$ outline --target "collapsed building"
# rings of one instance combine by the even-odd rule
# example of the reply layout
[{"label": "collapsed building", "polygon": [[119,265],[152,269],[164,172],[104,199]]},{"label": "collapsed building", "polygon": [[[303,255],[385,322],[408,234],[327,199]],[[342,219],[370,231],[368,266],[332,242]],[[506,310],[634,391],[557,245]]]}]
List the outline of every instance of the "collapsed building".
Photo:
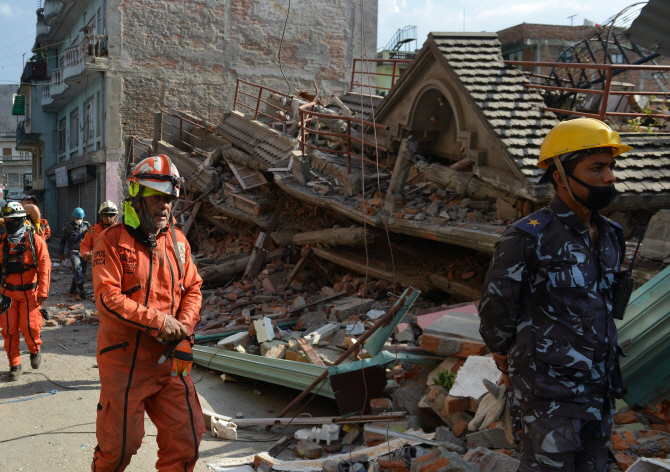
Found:
[{"label": "collapsed building", "polygon": [[[463,379],[488,351],[478,333],[477,303],[494,244],[508,225],[544,206],[554,194],[550,185],[539,183],[543,171],[535,166],[543,138],[560,118],[545,107],[544,97],[530,84],[526,73],[503,61],[497,36],[490,33],[432,33],[385,97],[371,94],[369,85],[338,95],[322,94],[318,87],[292,95],[239,79],[232,110],[218,123],[211,123],[191,111],[167,109],[155,113],[153,137],[127,139],[127,166],[152,153],[168,154],[186,180],[186,196],[174,206],[175,215],[192,244],[195,261],[204,280],[202,322],[196,333],[195,362],[212,369],[304,390],[298,400],[311,393],[334,398],[342,415],[362,411],[360,404],[388,393],[392,401],[362,407],[378,413],[402,409],[426,421],[449,426],[440,441],[454,448],[432,452],[434,461],[464,453],[465,446],[510,450],[506,456],[515,459],[515,439],[495,424],[493,432],[466,429],[486,391],[456,393],[439,382],[429,383],[440,373],[451,372]],[[629,258],[654,212],[660,221],[670,205],[670,147],[665,116],[655,113],[654,123],[641,132],[621,130],[621,140],[635,148],[617,161],[617,198],[605,214],[622,225],[631,244]],[[631,434],[631,444],[653,437],[666,442],[668,378],[658,375],[651,381],[648,357],[623,373],[628,382],[650,382],[627,397],[637,408],[665,405],[665,413],[644,410],[660,434]],[[648,314],[667,288],[668,273],[663,264],[669,249],[655,244],[665,233],[656,231],[654,256],[640,260],[634,273],[639,286],[651,280],[659,289],[656,294],[642,290],[635,318]],[[669,331],[663,328],[652,341],[651,329],[630,335],[633,352],[647,342],[661,343]],[[390,436],[372,426],[364,430],[365,445],[371,448]],[[403,442],[430,439],[399,418]],[[366,380],[365,396],[350,393],[345,386],[362,373]],[[267,457],[251,458],[258,469],[266,461],[273,470],[297,470]],[[386,391],[389,377],[405,392],[419,392],[419,396]],[[488,452],[481,449],[464,460],[480,464]],[[221,425],[235,420],[215,415],[209,421]],[[303,458],[319,457],[304,444]],[[361,84],[370,84],[370,76],[359,71]],[[652,315],[660,321],[668,317],[662,311]],[[607,105],[603,100],[601,117],[607,119]],[[642,415],[631,411],[633,423]]]}]

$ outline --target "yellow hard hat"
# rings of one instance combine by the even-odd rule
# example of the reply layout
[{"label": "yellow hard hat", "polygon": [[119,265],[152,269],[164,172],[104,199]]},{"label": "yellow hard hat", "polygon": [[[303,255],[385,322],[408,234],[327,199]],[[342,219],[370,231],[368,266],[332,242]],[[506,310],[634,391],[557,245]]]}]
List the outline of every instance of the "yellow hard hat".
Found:
[{"label": "yellow hard hat", "polygon": [[540,155],[537,166],[544,169],[548,167],[547,160],[562,154],[593,148],[608,147],[613,148],[613,158],[634,148],[622,144],[618,131],[614,131],[605,123],[599,120],[591,118],[578,118],[562,122],[555,126],[546,136],[541,146]]}]

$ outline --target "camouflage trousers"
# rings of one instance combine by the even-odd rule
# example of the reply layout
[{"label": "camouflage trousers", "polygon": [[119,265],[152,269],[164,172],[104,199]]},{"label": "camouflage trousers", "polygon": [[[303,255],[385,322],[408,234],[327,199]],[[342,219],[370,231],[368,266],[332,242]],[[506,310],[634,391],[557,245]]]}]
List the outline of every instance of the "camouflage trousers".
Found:
[{"label": "camouflage trousers", "polygon": [[519,472],[609,472],[609,445],[613,421],[613,410],[608,407],[603,410],[603,420],[584,420],[551,414],[531,408],[525,408],[522,419],[523,430],[522,445],[522,455]]},{"label": "camouflage trousers", "polygon": [[76,285],[84,284],[85,280],[85,275],[88,263],[82,259],[81,255],[79,251],[70,251],[68,255],[73,266],[74,274],[73,280]]}]

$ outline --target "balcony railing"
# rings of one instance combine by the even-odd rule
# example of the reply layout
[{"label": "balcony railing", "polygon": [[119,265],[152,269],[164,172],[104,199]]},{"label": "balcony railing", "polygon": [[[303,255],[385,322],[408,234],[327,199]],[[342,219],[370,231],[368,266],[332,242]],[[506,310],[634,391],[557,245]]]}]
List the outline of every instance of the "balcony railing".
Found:
[{"label": "balcony railing", "polygon": [[[353,64],[350,91],[353,91],[354,86],[364,87],[368,87],[375,90],[390,90],[392,86],[396,83],[396,79],[399,78],[401,70],[397,65],[411,63],[414,59],[365,59],[355,58]],[[376,70],[370,70],[370,64],[375,64],[374,68],[378,63],[388,64],[392,64],[393,66],[392,74],[376,72]],[[384,87],[376,85],[377,76],[387,77],[391,77],[391,87]],[[363,84],[363,76],[367,76],[369,83],[367,84]],[[355,82],[356,75],[360,76],[360,83]],[[360,64],[361,66],[359,71],[357,67]],[[369,79],[371,75],[373,78]]]}]

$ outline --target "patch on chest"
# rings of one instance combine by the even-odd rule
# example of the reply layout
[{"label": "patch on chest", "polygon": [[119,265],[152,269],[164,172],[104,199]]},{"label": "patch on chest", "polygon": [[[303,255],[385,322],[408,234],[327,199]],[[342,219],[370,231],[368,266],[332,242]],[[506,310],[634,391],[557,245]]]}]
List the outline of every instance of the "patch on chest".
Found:
[{"label": "patch on chest", "polygon": [[121,247],[119,247],[119,257],[122,267],[124,274],[134,274],[138,266],[138,262],[137,255],[135,251]]},{"label": "patch on chest", "polygon": [[181,242],[177,242],[177,244],[178,252],[182,262],[182,264],[186,264],[186,250],[185,243]]}]

